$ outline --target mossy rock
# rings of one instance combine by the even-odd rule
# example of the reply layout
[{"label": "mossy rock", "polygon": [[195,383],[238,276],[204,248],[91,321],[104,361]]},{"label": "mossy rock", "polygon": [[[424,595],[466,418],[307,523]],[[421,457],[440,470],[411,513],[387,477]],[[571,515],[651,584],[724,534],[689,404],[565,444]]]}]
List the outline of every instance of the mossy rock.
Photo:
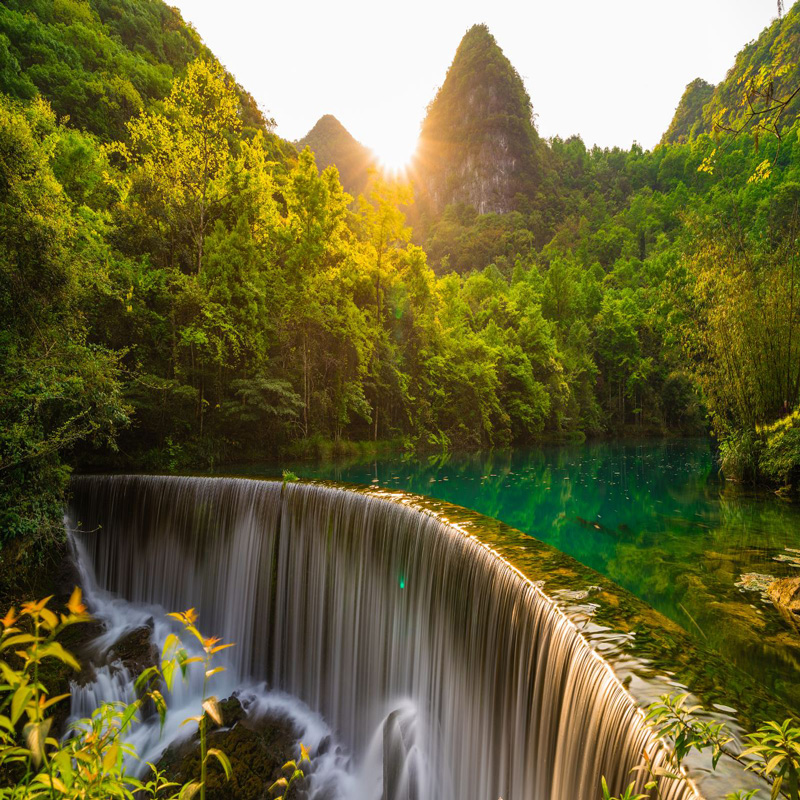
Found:
[{"label": "mossy rock", "polygon": [[[223,726],[208,732],[208,748],[219,748],[230,760],[232,771],[231,779],[227,781],[221,767],[214,758],[209,761],[206,794],[207,800],[259,800],[270,798],[269,787],[280,778],[287,776],[281,769],[285,763],[295,758],[299,733],[290,719],[279,715],[248,717],[235,695],[221,702]],[[165,772],[167,778],[182,785],[190,781],[200,779],[200,753],[199,736],[196,732],[191,739],[166,750],[157,766]],[[303,780],[295,783],[284,800],[304,800],[307,796]]]}]

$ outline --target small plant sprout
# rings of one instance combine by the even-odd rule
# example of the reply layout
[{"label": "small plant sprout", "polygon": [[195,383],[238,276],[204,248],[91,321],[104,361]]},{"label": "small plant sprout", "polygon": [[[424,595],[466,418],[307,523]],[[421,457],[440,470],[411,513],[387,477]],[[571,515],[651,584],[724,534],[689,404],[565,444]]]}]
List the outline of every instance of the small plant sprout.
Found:
[{"label": "small plant sprout", "polygon": [[310,764],[310,755],[308,750],[304,744],[300,743],[300,749],[301,753],[299,762],[293,759],[285,763],[280,770],[285,774],[269,787],[268,792],[274,800],[279,800],[287,795],[291,787],[299,781],[304,780],[305,774],[302,768],[302,764]]},{"label": "small plant sprout", "polygon": [[603,800],[647,800],[648,795],[644,794],[635,793],[635,782],[630,783],[623,793],[617,797],[612,797],[608,786],[605,777],[601,777],[602,794]]},{"label": "small plant sprout", "polygon": [[225,666],[212,666],[214,655],[234,645],[230,643],[221,643],[218,637],[204,637],[196,627],[197,613],[193,608],[184,612],[170,613],[169,616],[179,621],[187,632],[196,638],[202,649],[204,655],[189,657],[177,636],[171,633],[165,641],[162,652],[162,665],[161,672],[169,690],[172,686],[175,670],[179,668],[184,678],[189,664],[198,663],[202,665],[203,671],[202,709],[199,715],[187,718],[182,724],[194,722],[198,727],[201,751],[200,755],[201,773],[199,781],[192,781],[184,786],[180,795],[181,800],[189,800],[199,792],[201,800],[205,800],[209,759],[216,759],[224,771],[226,779],[230,780],[232,771],[229,759],[222,751],[216,748],[208,748],[208,719],[219,725],[223,724],[222,712],[217,697],[208,693],[208,682],[215,675],[225,670]]},{"label": "small plant sprout", "polygon": [[[783,723],[767,722],[754,733],[746,734],[747,747],[739,753],[728,747],[733,740],[724,723],[708,721],[697,717],[701,707],[687,705],[688,694],[669,694],[662,696],[649,707],[646,719],[652,726],[655,738],[668,744],[667,760],[673,771],[654,767],[650,757],[644,752],[644,763],[634,769],[647,772],[650,777],[644,788],[649,792],[655,790],[656,799],[660,797],[658,778],[685,780],[681,772],[683,760],[692,750],[700,752],[710,749],[712,768],[716,769],[718,762],[723,754],[742,763],[746,769],[757,774],[770,785],[772,800],[782,796],[794,800],[800,800],[800,726],[790,718]],[[602,782],[603,800],[640,800],[650,795],[633,795],[633,783],[620,798],[612,798],[603,777]],[[758,795],[758,789],[728,793],[725,800],[750,800]]]},{"label": "small plant sprout", "polygon": [[699,718],[697,714],[701,706],[687,706],[688,694],[673,695],[663,695],[658,701],[650,705],[646,719],[654,727],[657,739],[670,741],[673,745],[668,750],[668,761],[678,770],[686,756],[693,750],[700,752],[710,748],[712,756],[712,765],[715,769],[723,752],[732,739],[721,722],[709,722]]},{"label": "small plant sprout", "polygon": [[289,470],[284,469],[282,473],[282,482],[284,487],[286,483],[290,483],[299,481],[299,477],[293,472]]}]

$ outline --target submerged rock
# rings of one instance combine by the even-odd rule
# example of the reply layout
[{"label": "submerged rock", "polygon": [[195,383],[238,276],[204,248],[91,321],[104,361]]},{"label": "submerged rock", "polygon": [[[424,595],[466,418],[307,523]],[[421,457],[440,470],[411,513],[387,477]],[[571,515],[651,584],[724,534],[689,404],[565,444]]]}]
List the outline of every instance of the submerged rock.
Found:
[{"label": "submerged rock", "polygon": [[788,612],[794,616],[800,618],[800,577],[789,577],[776,580],[768,587],[768,595],[775,605],[780,610]]},{"label": "submerged rock", "polygon": [[757,592],[766,603],[770,600],[768,592],[770,587],[776,581],[773,575],[751,572],[740,575],[739,580],[733,584],[743,592]]},{"label": "submerged rock", "polygon": [[[228,782],[218,762],[213,759],[209,762],[206,794],[207,800],[259,800],[270,797],[268,790],[273,783],[287,774],[281,768],[289,761],[296,758],[299,733],[290,719],[280,715],[248,716],[235,695],[221,702],[223,726],[210,731],[208,735],[208,747],[219,748],[231,762],[232,776]],[[164,771],[168,779],[182,784],[199,779],[200,771],[199,736],[196,732],[191,739],[170,747],[166,750],[157,766]],[[307,796],[304,781],[295,782],[284,800],[304,800]]]},{"label": "submerged rock", "polygon": [[787,563],[795,567],[800,567],[800,549],[794,548],[786,547],[784,552],[774,557],[773,560],[780,562]]}]

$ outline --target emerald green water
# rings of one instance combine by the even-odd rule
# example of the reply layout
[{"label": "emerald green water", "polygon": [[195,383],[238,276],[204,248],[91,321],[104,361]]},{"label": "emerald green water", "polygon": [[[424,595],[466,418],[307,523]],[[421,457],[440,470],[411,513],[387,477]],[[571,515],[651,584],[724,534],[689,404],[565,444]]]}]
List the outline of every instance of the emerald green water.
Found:
[{"label": "emerald green water", "polygon": [[[362,463],[283,463],[299,476],[382,486],[437,497],[498,519],[552,545],[613,580],[685,628],[692,637],[720,653],[793,708],[800,708],[800,635],[758,591],[746,591],[734,585],[745,572],[779,576],[800,575],[800,563],[774,560],[800,555],[785,548],[800,548],[800,509],[769,494],[745,494],[719,479],[710,443],[699,440],[662,443],[597,443],[461,455],[420,460],[398,457]],[[276,474],[274,468],[247,468],[250,474]]]}]

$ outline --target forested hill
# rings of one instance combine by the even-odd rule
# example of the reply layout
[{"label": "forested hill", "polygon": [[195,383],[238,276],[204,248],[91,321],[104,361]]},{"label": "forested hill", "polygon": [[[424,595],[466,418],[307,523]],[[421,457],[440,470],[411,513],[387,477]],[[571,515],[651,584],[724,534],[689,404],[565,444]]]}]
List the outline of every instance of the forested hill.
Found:
[{"label": "forested hill", "polygon": [[779,130],[791,127],[800,112],[800,95],[797,76],[800,59],[800,3],[795,3],[783,18],[774,20],[755,40],[747,44],[737,55],[733,66],[719,85],[713,86],[698,78],[687,86],[671,124],[662,139],[662,144],[686,141],[705,133],[709,134],[721,128],[738,130],[748,123],[748,111],[751,107],[762,109],[781,103],[776,121]]},{"label": "forested hill", "polygon": [[[412,449],[499,446],[603,434],[694,433],[713,427],[723,444],[726,468],[783,481],[800,470],[800,410],[800,324],[800,279],[797,242],[800,219],[800,124],[784,138],[702,134],[652,150],[587,148],[579,138],[539,140],[523,84],[484,25],[468,31],[423,126],[419,170],[428,170],[425,226],[413,233],[406,221],[410,189],[377,176],[354,203],[334,166],[320,171],[309,148],[300,153],[274,135],[254,104],[176,14],[157,0],[7,0],[0,13],[0,539],[60,524],[64,488],[72,465],[174,471],[372,440]],[[792,41],[796,9],[782,23],[774,41]],[[781,93],[793,88],[786,72]]]},{"label": "forested hill", "polygon": [[662,144],[686,142],[698,134],[703,132],[703,109],[713,96],[715,87],[701,78],[697,78],[687,85],[669,127],[662,137]]},{"label": "forested hill", "polygon": [[[168,95],[174,78],[182,72],[190,61],[199,57],[216,64],[216,59],[194,30],[183,21],[178,10],[159,0],[4,0],[0,7],[0,92],[22,100],[29,100],[38,95],[45,97],[59,117],[69,118],[71,125],[97,135],[104,140],[122,138],[129,118]],[[241,118],[245,128],[268,132],[275,123],[265,117],[250,94],[238,85],[234,88],[239,98]],[[270,132],[268,137],[274,157],[281,159],[294,156],[293,148]]]},{"label": "forested hill", "polygon": [[429,105],[421,130],[413,171],[419,190],[419,200],[436,214],[452,203],[466,203],[480,213],[512,211],[516,206],[517,195],[533,196],[541,182],[543,146],[534,127],[532,105],[521,78],[504,54],[485,25],[475,25],[463,37],[442,85]]},{"label": "forested hill", "polygon": [[375,164],[374,154],[354,138],[344,126],[333,115],[327,114],[320,118],[308,134],[296,143],[297,149],[301,150],[308,146],[314,153],[320,171],[331,165],[337,166],[343,187],[355,197],[366,188],[369,168]]}]

